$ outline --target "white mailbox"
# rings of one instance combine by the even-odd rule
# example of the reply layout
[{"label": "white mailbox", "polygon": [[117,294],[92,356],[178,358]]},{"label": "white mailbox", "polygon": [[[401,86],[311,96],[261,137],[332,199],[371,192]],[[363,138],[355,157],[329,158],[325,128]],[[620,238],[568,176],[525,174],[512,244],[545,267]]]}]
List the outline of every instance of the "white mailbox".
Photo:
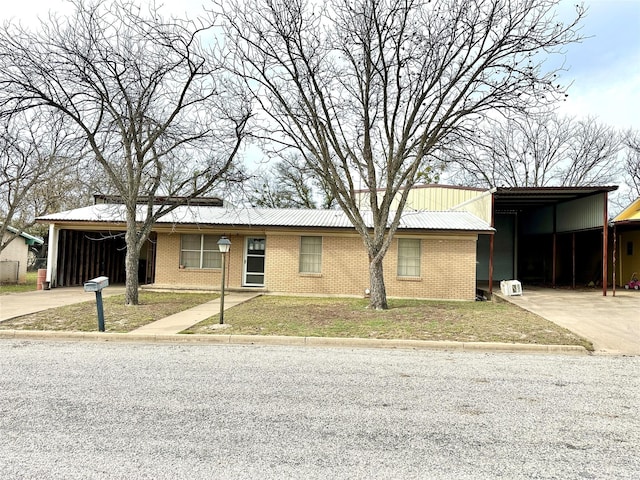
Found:
[{"label": "white mailbox", "polygon": [[90,280],[84,283],[84,292],[100,292],[101,290],[109,285],[109,278],[105,276],[101,276]]}]

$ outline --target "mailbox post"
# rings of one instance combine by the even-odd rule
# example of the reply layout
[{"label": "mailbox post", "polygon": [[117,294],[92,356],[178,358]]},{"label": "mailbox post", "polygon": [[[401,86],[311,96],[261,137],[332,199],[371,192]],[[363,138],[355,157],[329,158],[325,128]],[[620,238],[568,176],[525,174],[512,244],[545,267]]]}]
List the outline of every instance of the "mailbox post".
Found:
[{"label": "mailbox post", "polygon": [[103,308],[102,295],[102,289],[109,285],[109,281],[108,277],[104,276],[100,276],[90,280],[84,283],[84,292],[95,292],[96,296],[96,300],[98,320],[98,328],[100,332],[104,332],[105,328]]}]

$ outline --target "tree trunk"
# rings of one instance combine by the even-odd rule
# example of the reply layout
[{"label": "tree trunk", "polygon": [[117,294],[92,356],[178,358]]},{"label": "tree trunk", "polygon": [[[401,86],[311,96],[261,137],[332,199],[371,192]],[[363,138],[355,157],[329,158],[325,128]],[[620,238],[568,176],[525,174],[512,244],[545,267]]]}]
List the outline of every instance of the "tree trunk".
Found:
[{"label": "tree trunk", "polygon": [[138,280],[139,258],[139,250],[136,239],[137,231],[134,229],[132,233],[130,228],[125,235],[127,250],[126,248],[125,265],[125,305],[138,305],[139,301],[138,296],[138,290],[139,284]]},{"label": "tree trunk", "polygon": [[370,301],[369,308],[379,310],[388,309],[387,299],[383,273],[383,265],[382,261],[384,256],[370,257],[369,269],[370,277]]}]

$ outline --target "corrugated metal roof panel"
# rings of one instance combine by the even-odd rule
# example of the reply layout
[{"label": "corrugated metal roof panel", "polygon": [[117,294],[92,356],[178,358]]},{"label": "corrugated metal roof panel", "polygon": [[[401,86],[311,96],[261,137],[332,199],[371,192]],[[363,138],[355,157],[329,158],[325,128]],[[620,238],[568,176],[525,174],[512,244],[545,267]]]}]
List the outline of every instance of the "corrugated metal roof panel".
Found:
[{"label": "corrugated metal roof panel", "polygon": [[98,204],[89,206],[47,215],[38,218],[37,220],[46,223],[65,222],[63,221],[76,222],[105,222],[116,223],[125,221],[125,212],[124,205],[104,204]]},{"label": "corrugated metal roof panel", "polygon": [[465,211],[446,211],[430,212],[422,211],[420,212],[408,212],[404,214],[401,220],[399,228],[404,229],[452,230],[475,231],[494,231],[487,223],[470,213]]},{"label": "corrugated metal roof panel", "polygon": [[[268,227],[309,228],[354,228],[347,216],[340,210],[317,210],[233,208],[202,206],[181,206],[161,217],[158,224],[183,224]],[[403,214],[399,229],[434,230],[444,230],[489,232],[494,231],[486,222],[467,212],[448,211],[442,212],[410,211]],[[48,223],[71,222],[94,222],[125,223],[125,210],[123,205],[98,204],[91,206],[41,217],[39,221]],[[370,212],[364,212],[366,224],[372,227],[372,218]],[[138,206],[139,219],[142,219],[146,207]]]}]

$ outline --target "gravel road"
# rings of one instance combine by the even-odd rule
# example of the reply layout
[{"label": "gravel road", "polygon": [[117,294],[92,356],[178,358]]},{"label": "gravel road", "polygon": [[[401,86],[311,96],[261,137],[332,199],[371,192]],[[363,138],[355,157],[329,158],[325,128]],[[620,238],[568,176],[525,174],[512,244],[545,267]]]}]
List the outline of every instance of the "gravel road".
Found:
[{"label": "gravel road", "polygon": [[0,345],[0,476],[4,479],[249,479],[315,478],[394,479],[637,479],[640,473],[640,357],[567,356],[429,351],[280,347],[48,342],[1,340]]}]

